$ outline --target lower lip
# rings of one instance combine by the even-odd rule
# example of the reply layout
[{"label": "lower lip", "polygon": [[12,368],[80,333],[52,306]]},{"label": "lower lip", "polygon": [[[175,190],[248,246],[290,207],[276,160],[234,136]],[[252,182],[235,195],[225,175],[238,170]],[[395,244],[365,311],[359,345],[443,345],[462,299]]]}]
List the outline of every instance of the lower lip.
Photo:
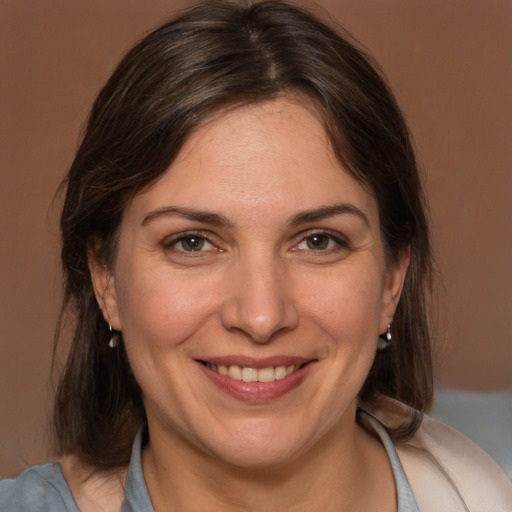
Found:
[{"label": "lower lip", "polygon": [[314,365],[315,361],[311,361],[289,375],[281,379],[270,382],[248,382],[240,381],[218,373],[197,361],[198,366],[209,379],[218,387],[235,398],[242,401],[256,403],[261,403],[271,401],[279,398],[297,388],[302,382]]}]

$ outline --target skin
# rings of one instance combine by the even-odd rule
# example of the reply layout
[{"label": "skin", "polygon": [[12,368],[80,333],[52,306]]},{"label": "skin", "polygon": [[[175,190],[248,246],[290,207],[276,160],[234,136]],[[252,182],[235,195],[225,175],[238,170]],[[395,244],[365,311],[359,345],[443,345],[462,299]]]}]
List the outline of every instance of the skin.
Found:
[{"label": "skin", "polygon": [[[290,510],[397,510],[393,477],[382,445],[355,422],[356,397],[368,373],[376,351],[377,338],[393,320],[409,258],[405,251],[392,266],[386,262],[379,226],[378,210],[374,196],[352,177],[334,157],[321,122],[314,109],[289,97],[225,112],[198,129],[187,142],[168,172],[148,189],[136,196],[124,211],[115,266],[110,270],[90,256],[90,267],[97,298],[106,320],[122,334],[133,372],[142,389],[151,441],[143,450],[143,470],[155,510]],[[199,361],[220,359],[300,358],[309,363],[297,385],[281,396],[240,398],[215,385]]]}]

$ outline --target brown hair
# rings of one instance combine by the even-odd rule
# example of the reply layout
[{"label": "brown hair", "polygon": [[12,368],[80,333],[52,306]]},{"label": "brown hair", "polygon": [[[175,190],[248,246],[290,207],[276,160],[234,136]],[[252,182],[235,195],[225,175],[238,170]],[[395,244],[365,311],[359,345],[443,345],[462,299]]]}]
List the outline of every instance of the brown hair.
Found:
[{"label": "brown hair", "polygon": [[[73,310],[76,320],[70,354],[57,391],[54,418],[57,441],[61,452],[75,454],[98,469],[128,464],[134,433],[144,417],[141,392],[131,372],[122,341],[116,350],[108,349],[109,333],[93,292],[86,256],[92,239],[100,241],[99,258],[108,266],[115,260],[116,238],[123,210],[130,199],[167,171],[189,135],[209,118],[223,110],[241,105],[270,100],[286,94],[298,94],[314,104],[321,114],[337,158],[362,183],[373,191],[378,202],[383,241],[390,261],[409,245],[412,257],[393,325],[394,342],[387,350],[379,352],[360,395],[364,400],[377,400],[380,393],[401,400],[423,412],[432,401],[432,370],[426,306],[431,276],[431,253],[424,201],[409,133],[392,93],[366,56],[336,31],[303,10],[281,2],[266,1],[247,6],[225,1],[216,1],[192,8],[147,36],[125,56],[94,103],[81,145],[66,179],[67,191],[61,219],[63,268],[65,277],[65,299],[62,311]],[[395,436],[411,435],[418,423],[417,414]]]}]

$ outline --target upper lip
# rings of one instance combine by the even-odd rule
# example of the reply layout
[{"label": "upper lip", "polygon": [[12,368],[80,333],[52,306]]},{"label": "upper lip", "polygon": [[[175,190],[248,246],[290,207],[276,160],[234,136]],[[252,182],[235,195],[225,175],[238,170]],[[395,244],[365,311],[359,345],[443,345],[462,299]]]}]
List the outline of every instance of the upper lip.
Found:
[{"label": "upper lip", "polygon": [[286,366],[293,365],[300,366],[317,359],[313,358],[309,358],[286,355],[282,355],[265,357],[254,357],[246,356],[232,355],[230,356],[216,356],[200,358],[195,359],[200,362],[210,363],[214,365],[236,366],[259,369],[271,367]]}]

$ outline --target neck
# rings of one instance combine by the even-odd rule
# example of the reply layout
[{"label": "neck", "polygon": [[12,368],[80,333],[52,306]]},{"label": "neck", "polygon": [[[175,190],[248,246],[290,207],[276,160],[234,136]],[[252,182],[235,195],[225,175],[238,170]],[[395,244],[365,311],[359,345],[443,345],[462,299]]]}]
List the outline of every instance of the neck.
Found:
[{"label": "neck", "polygon": [[284,510],[298,512],[316,510],[338,512],[346,510],[373,510],[371,503],[380,503],[380,507],[374,510],[388,510],[385,503],[389,503],[389,510],[396,510],[393,479],[386,454],[378,441],[356,424],[353,417],[351,422],[341,422],[306,452],[283,463],[261,467],[238,467],[198,450],[182,439],[153,435],[150,424],[150,441],[143,451],[143,468],[150,495],[156,512],[177,510],[185,512],[197,512],[207,510],[237,511],[242,510],[249,512],[261,511],[276,512]]}]

